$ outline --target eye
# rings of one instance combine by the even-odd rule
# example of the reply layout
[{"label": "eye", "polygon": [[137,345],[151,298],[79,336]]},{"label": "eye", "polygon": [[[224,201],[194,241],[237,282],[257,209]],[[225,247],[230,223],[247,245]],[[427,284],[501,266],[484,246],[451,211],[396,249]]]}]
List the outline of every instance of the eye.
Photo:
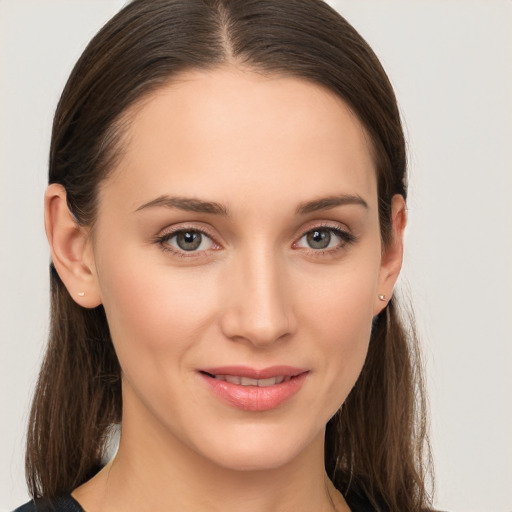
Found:
[{"label": "eye", "polygon": [[159,241],[163,248],[177,252],[188,252],[188,253],[204,251],[210,249],[215,245],[212,239],[202,231],[193,229],[183,229],[168,234],[160,238]]},{"label": "eye", "polygon": [[354,242],[355,238],[354,236],[337,228],[325,227],[318,227],[307,232],[296,242],[295,246],[301,248],[312,249],[316,251],[323,251],[333,249],[340,248],[349,243]]}]

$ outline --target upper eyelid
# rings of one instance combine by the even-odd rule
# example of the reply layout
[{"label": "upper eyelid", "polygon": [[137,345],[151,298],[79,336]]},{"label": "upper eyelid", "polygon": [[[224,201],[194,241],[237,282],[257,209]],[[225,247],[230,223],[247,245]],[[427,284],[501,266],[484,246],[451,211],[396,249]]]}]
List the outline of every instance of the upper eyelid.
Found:
[{"label": "upper eyelid", "polygon": [[[302,227],[296,231],[295,236],[301,236],[315,229],[322,228],[348,232],[352,231],[348,227],[340,225],[341,223],[334,221],[319,221],[317,222],[312,222],[308,227]],[[216,236],[207,228],[200,226],[201,227],[191,224],[183,223],[183,226],[174,227],[167,227],[161,230],[159,236],[172,235],[184,231],[197,231],[213,238]]]},{"label": "upper eyelid", "polygon": [[[311,228],[303,232],[303,234],[298,237],[294,243],[294,245],[298,243],[302,238],[312,231],[318,230],[322,230],[334,232],[337,237],[343,239],[343,243],[345,244],[357,241],[358,237],[348,230],[332,226],[324,225]],[[321,252],[324,250],[313,250],[316,252]],[[324,249],[327,251],[330,249]]]},{"label": "upper eyelid", "polygon": [[173,227],[167,227],[160,231],[158,238],[171,237],[181,232],[188,231],[196,231],[202,233],[210,238],[215,241],[215,235],[211,233],[209,229],[192,225],[183,225],[185,226]]},{"label": "upper eyelid", "polygon": [[337,221],[319,221],[315,222],[312,222],[309,226],[301,228],[298,232],[298,237],[304,236],[307,233],[316,229],[323,229],[336,231],[343,232],[348,234],[352,234],[352,230],[345,224],[341,223]]}]

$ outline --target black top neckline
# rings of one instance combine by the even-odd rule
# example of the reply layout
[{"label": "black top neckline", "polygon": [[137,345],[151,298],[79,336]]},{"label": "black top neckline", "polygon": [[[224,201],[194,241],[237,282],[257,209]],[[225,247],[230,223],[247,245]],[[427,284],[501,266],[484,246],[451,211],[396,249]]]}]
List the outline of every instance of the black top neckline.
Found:
[{"label": "black top neckline", "polygon": [[[81,505],[69,494],[60,497],[50,503],[46,501],[36,500],[36,502],[32,501],[16,509],[14,512],[85,512]],[[368,501],[350,492],[345,499],[352,512],[375,512],[375,509],[370,505]]]}]

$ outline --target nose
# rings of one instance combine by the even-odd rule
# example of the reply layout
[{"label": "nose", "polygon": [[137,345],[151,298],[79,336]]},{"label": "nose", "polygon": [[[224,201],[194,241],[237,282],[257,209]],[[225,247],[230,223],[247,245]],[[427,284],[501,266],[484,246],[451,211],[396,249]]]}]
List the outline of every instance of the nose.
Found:
[{"label": "nose", "polygon": [[287,285],[287,277],[284,266],[284,262],[280,262],[270,251],[260,251],[260,253],[241,256],[232,264],[227,272],[228,276],[225,280],[223,306],[221,316],[221,329],[228,338],[239,341],[244,340],[257,347],[264,347],[284,338],[294,332],[296,328],[295,317],[293,313],[291,288]]}]

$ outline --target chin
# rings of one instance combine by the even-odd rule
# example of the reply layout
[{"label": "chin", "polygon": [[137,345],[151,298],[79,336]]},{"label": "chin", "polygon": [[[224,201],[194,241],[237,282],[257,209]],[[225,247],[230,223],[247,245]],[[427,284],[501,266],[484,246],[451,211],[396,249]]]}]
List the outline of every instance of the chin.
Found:
[{"label": "chin", "polygon": [[297,453],[287,453],[283,452],[279,453],[272,452],[267,450],[255,453],[250,451],[231,453],[225,453],[211,461],[221,467],[228,470],[244,472],[251,472],[275,470],[280,468],[286,465],[292,461],[297,457]]},{"label": "chin", "polygon": [[245,472],[271,470],[280,468],[299,458],[313,443],[316,437],[323,444],[323,430],[317,436],[312,436],[305,432],[295,432],[290,435],[290,429],[259,429],[247,429],[239,435],[228,435],[220,440],[209,440],[207,450],[201,450],[203,455],[215,464],[226,469]]}]

